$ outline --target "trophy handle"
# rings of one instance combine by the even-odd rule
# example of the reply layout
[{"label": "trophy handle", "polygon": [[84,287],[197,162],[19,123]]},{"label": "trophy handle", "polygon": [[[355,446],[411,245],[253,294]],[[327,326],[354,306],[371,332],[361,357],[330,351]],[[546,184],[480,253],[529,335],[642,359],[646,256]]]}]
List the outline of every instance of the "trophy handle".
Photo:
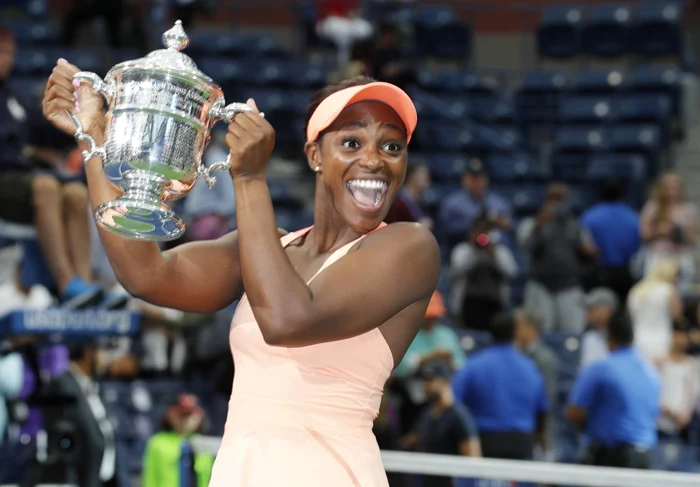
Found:
[{"label": "trophy handle", "polygon": [[198,178],[204,178],[210,189],[216,184],[217,178],[212,175],[214,171],[219,170],[226,170],[230,169],[230,153],[224,161],[215,163],[208,167],[201,165],[197,171],[196,176]]},{"label": "trophy handle", "polygon": [[80,71],[73,76],[73,79],[91,84],[93,93],[98,94],[104,97],[108,104],[110,104],[114,96],[114,87],[111,83],[103,81],[97,74],[90,72]]},{"label": "trophy handle", "polygon": [[[223,107],[224,101],[221,97],[212,107],[210,110],[209,115],[212,125],[219,121],[225,121],[229,123],[233,120],[236,114],[251,111],[251,107],[244,103],[235,102]],[[264,118],[265,114],[261,112],[260,117]]]},{"label": "trophy handle", "polygon": [[82,125],[79,119],[74,113],[67,111],[67,113],[75,125],[76,127],[76,132],[74,136],[76,140],[89,143],[90,149],[82,151],[83,162],[86,163],[93,157],[98,156],[104,160],[106,156],[105,148],[97,145],[93,137],[83,132]]}]

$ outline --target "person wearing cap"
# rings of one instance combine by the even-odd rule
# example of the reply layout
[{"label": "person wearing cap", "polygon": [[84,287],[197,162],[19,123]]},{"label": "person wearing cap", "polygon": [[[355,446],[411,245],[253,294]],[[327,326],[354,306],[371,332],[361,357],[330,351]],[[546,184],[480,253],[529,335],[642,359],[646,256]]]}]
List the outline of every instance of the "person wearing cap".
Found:
[{"label": "person wearing cap", "polygon": [[585,430],[588,443],[583,463],[600,466],[647,469],[651,467],[651,452],[657,444],[656,422],[658,417],[661,394],[659,375],[652,365],[635,349],[633,326],[627,317],[618,315],[610,321],[608,329],[608,341],[610,356],[583,368],[576,377],[570,396],[565,416],[569,421]]},{"label": "person wearing cap", "polygon": [[[157,306],[209,314],[229,305],[245,290],[232,321],[230,341],[236,369],[227,425],[212,474],[211,487],[276,485],[297,486],[347,486],[386,487],[387,479],[376,440],[371,432],[386,380],[419,331],[440,274],[439,247],[431,231],[417,223],[381,223],[403,183],[407,165],[407,148],[417,123],[417,112],[410,97],[396,86],[359,77],[328,86],[312,96],[307,119],[305,153],[316,182],[314,226],[280,236],[265,175],[267,163],[274,147],[275,131],[251,98],[246,112],[239,113],[229,125],[226,140],[230,150],[230,170],[234,187],[238,230],[214,241],[187,243],[163,252],[156,243],[131,240],[101,230],[101,238],[119,281],[129,293]],[[74,129],[66,110],[75,112],[87,132],[101,145],[105,136],[102,98],[92,93],[89,85],[71,81],[80,68],[60,60],[49,80],[43,104],[45,116],[70,134]],[[105,177],[99,157],[87,161],[87,178],[93,207],[119,196]]]},{"label": "person wearing cap", "polygon": [[[142,487],[207,487],[209,483],[214,460],[212,455],[195,451],[190,440],[195,435],[204,433],[206,420],[205,415],[196,396],[189,394],[181,394],[176,403],[169,407],[162,421],[161,431],[152,436],[147,442],[143,458]],[[172,465],[178,465],[178,469],[173,469]]]},{"label": "person wearing cap", "polygon": [[[449,364],[440,358],[435,358],[423,364],[416,372],[415,377],[422,381],[428,400],[427,406],[409,434],[404,439],[404,447],[426,453],[475,457],[481,457],[481,446],[475,422],[467,408],[455,399],[450,383],[453,370]],[[452,487],[454,483],[452,477],[430,475],[422,478],[422,487]]]},{"label": "person wearing cap", "polygon": [[510,203],[498,194],[490,190],[488,173],[484,164],[480,159],[474,158],[469,161],[461,179],[462,189],[447,196],[441,205],[439,217],[440,227],[445,231],[452,246],[464,240],[476,218],[483,213],[487,214],[498,229],[505,230],[510,230],[512,223],[512,209]]},{"label": "person wearing cap", "polygon": [[423,384],[415,379],[415,374],[423,365],[436,359],[441,359],[456,370],[462,367],[466,359],[466,355],[461,345],[459,337],[451,327],[440,322],[446,314],[446,309],[442,295],[439,291],[435,291],[426,310],[423,326],[418,333],[401,361],[393,372],[392,390],[397,393],[402,400],[400,411],[402,428],[411,427],[425,404],[426,399]]},{"label": "person wearing cap", "polygon": [[580,362],[579,366],[582,368],[592,363],[605,358],[609,355],[609,350],[607,340],[607,329],[610,321],[618,310],[618,300],[616,294],[611,290],[607,288],[594,288],[586,296],[584,304],[586,309],[587,327],[581,338],[581,347]]}]

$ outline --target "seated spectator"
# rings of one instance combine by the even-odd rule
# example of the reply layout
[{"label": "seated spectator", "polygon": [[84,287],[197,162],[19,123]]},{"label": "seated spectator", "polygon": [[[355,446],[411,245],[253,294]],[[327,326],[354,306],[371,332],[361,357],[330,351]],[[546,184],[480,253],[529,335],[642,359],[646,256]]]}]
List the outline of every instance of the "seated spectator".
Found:
[{"label": "seated spectator", "polygon": [[401,428],[410,428],[415,422],[419,413],[426,401],[425,392],[422,382],[415,378],[415,373],[424,365],[438,358],[443,360],[455,370],[463,366],[465,359],[465,353],[461,346],[459,338],[453,329],[439,321],[445,316],[446,310],[442,296],[439,292],[435,291],[426,311],[424,324],[409,347],[402,360],[393,372],[392,389],[401,397]]},{"label": "seated spectator", "polygon": [[0,356],[0,445],[3,445],[8,424],[8,412],[6,402],[18,397],[22,389],[24,382],[24,364],[20,353],[8,353],[10,354]]},{"label": "seated spectator", "polygon": [[339,67],[346,65],[350,60],[353,44],[371,37],[373,32],[373,26],[369,21],[361,17],[360,12],[361,2],[357,0],[316,0],[317,7],[316,11],[317,17],[316,30],[319,37],[329,40],[337,46],[338,52],[337,63]]},{"label": "seated spectator", "polygon": [[[428,405],[411,434],[406,437],[404,442],[406,447],[427,453],[481,457],[481,448],[478,433],[471,415],[465,406],[456,401],[450,383],[452,368],[439,358],[423,365],[419,370],[417,376],[422,379],[428,400]],[[423,477],[422,487],[453,487],[453,479],[449,477],[431,475]]]},{"label": "seated spectator", "polygon": [[49,172],[35,168],[25,154],[30,132],[30,120],[28,112],[10,87],[9,80],[15,57],[15,42],[9,30],[0,27],[0,115],[0,219],[15,223],[35,226],[40,247],[57,285],[61,302],[67,307],[82,307],[99,303],[102,295],[101,289],[91,282],[89,229],[88,194],[86,186],[69,178],[61,178],[57,171]]},{"label": "seated spectator", "polygon": [[197,453],[193,450],[190,440],[193,435],[202,434],[205,430],[206,418],[194,395],[182,394],[177,403],[169,408],[163,420],[161,431],[152,436],[147,443],[143,460],[142,487],[179,487],[184,485],[191,487],[208,487],[214,460],[213,454]]},{"label": "seated spectator", "polygon": [[698,207],[692,202],[686,201],[681,179],[677,174],[670,172],[661,177],[655,189],[653,198],[645,204],[642,210],[640,221],[641,225],[641,236],[645,246],[645,257],[644,274],[650,272],[657,258],[671,257],[678,260],[680,268],[679,285],[682,293],[688,293],[692,285],[695,272],[695,265],[693,254],[698,224]]},{"label": "seated spectator", "polygon": [[619,183],[615,181],[605,181],[602,185],[602,201],[586,210],[581,217],[581,224],[590,234],[599,253],[597,265],[587,281],[588,289],[596,287],[606,287],[616,292],[619,302],[625,302],[628,293],[634,282],[631,272],[631,263],[633,258],[639,250],[641,242],[639,231],[639,218],[637,212],[623,202],[623,196]]},{"label": "seated spectator", "polygon": [[585,320],[583,305],[582,272],[582,259],[595,256],[596,251],[591,238],[570,211],[568,197],[568,188],[562,184],[552,184],[548,188],[544,204],[536,217],[532,217],[523,221],[518,231],[518,243],[530,253],[530,276],[525,289],[525,306],[540,311],[543,321],[543,331],[547,332],[557,330],[579,333],[583,331]]},{"label": "seated spectator", "polygon": [[515,321],[516,325],[515,342],[519,350],[532,359],[543,377],[548,398],[549,410],[547,417],[547,430],[548,434],[545,445],[545,452],[553,452],[553,442],[555,413],[558,409],[557,403],[559,364],[557,356],[541,339],[541,318],[537,312],[526,309],[520,309],[515,312]]},{"label": "seated spectator", "polygon": [[430,186],[430,175],[428,169],[425,165],[417,164],[413,164],[408,166],[404,185],[397,196],[384,220],[387,223],[399,222],[403,221],[408,222],[419,222],[432,230],[433,222],[422,207],[422,195]]},{"label": "seated spectator", "polygon": [[[183,202],[185,210],[183,216],[188,218],[187,231],[185,237],[188,241],[217,239],[233,230],[235,221],[235,196],[230,174],[226,171],[219,171],[216,173],[217,183],[210,189],[204,180],[196,183]],[[225,131],[217,130],[212,133],[212,141],[204,155],[204,164],[208,166],[225,160],[228,154],[228,150],[225,144]]]},{"label": "seated spectator", "polygon": [[592,364],[580,371],[572,390],[566,414],[569,421],[585,429],[589,442],[584,463],[599,466],[649,469],[651,461],[651,451],[657,443],[656,424],[661,396],[659,376],[656,371],[633,346],[634,335],[631,323],[624,317],[616,317],[609,324],[608,341],[611,355],[607,358]]},{"label": "seated spectator", "polygon": [[683,304],[676,286],[679,270],[678,263],[671,258],[657,259],[650,271],[630,292],[627,305],[634,329],[635,339],[635,345],[641,354],[653,363],[657,364],[666,357],[671,346],[673,322],[683,319]]},{"label": "seated spectator", "polygon": [[484,457],[523,460],[532,460],[535,444],[543,445],[546,432],[546,415],[549,410],[546,387],[542,376],[533,361],[514,347],[515,321],[513,314],[505,313],[495,317],[491,328],[494,344],[472,356],[464,367],[455,374],[452,381],[455,398],[466,406],[476,421]]},{"label": "seated spectator", "polygon": [[396,25],[389,23],[384,23],[379,26],[377,35],[374,44],[374,51],[369,62],[370,70],[370,76],[378,80],[392,83],[404,89],[408,88],[416,79],[416,73],[415,68],[405,54],[401,52],[399,47],[400,37],[400,28]]},{"label": "seated spectator", "polygon": [[38,285],[34,285],[28,288],[22,284],[20,268],[19,265],[15,271],[12,279],[0,284],[0,316],[15,310],[36,309],[44,309],[49,307],[53,304],[54,300],[50,293],[44,286]]},{"label": "seated spectator", "polygon": [[592,363],[605,358],[609,355],[609,350],[607,342],[607,331],[609,322],[618,310],[618,302],[616,294],[612,290],[605,288],[597,288],[590,291],[585,298],[585,304],[587,315],[587,328],[581,339],[581,344],[580,367],[582,368]]},{"label": "seated spectator", "polygon": [[456,245],[451,254],[450,272],[453,282],[451,301],[455,316],[458,316],[463,327],[476,330],[488,330],[493,317],[510,305],[510,280],[517,276],[518,266],[510,249],[501,240],[499,235],[486,215],[481,215],[473,224],[466,241]]},{"label": "seated spectator", "polygon": [[494,224],[496,229],[504,231],[510,230],[512,223],[512,210],[510,204],[502,197],[489,189],[489,178],[485,167],[482,161],[478,159],[472,159],[469,164],[461,179],[462,189],[448,196],[443,202],[440,209],[440,227],[447,235],[450,248],[463,241],[465,235],[469,233],[475,220],[481,215],[485,213]]}]

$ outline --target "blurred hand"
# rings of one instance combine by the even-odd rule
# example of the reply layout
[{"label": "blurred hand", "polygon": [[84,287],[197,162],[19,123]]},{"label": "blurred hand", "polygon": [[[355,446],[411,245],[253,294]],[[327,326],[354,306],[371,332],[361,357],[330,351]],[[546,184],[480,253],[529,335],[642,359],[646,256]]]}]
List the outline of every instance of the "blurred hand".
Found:
[{"label": "blurred hand", "polygon": [[42,102],[43,115],[58,129],[71,136],[75,134],[76,128],[66,111],[70,111],[76,114],[82,125],[84,133],[92,135],[97,131],[102,130],[105,124],[105,116],[103,112],[104,101],[101,95],[95,94],[87,83],[80,83],[73,80],[73,75],[81,70],[63,59],[59,59],[50,76],[47,84]]},{"label": "blurred hand", "polygon": [[254,100],[249,99],[247,105],[251,107],[251,111],[236,114],[233,120],[229,125],[226,137],[226,142],[230,150],[231,173],[232,177],[264,176],[267,163],[274,147],[275,141],[275,131],[268,121],[261,117]]}]

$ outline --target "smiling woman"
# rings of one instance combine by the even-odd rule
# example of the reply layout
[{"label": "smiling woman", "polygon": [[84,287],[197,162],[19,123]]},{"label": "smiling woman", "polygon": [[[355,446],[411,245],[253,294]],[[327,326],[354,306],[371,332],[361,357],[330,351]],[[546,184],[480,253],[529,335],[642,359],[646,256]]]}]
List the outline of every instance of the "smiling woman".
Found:
[{"label": "smiling woman", "polygon": [[[439,250],[433,235],[420,224],[400,223],[385,225],[382,221],[405,179],[408,144],[417,122],[416,110],[407,94],[393,85],[358,78],[325,88],[315,96],[310,107],[305,152],[316,179],[314,226],[280,237],[265,176],[266,165],[274,146],[275,129],[260,115],[254,100],[247,101],[252,111],[236,115],[226,134],[235,193],[238,230],[217,240],[185,244],[163,253],[155,243],[124,239],[105,231],[99,234],[119,281],[131,294],[156,305],[196,312],[212,312],[228,305],[245,289],[231,326],[230,343],[236,370],[226,429],[212,474],[211,487],[253,487],[282,485],[290,487],[384,487],[388,485],[372,426],[378,410],[385,382],[416,335],[439,277]],[[99,145],[104,141],[104,117],[101,98],[86,85],[75,88],[71,78],[80,69],[61,59],[51,75],[43,101],[44,115],[56,126],[70,135],[74,129],[66,110],[73,111]],[[104,176],[99,158],[94,157],[85,165],[91,201],[94,208],[117,195]]]}]

